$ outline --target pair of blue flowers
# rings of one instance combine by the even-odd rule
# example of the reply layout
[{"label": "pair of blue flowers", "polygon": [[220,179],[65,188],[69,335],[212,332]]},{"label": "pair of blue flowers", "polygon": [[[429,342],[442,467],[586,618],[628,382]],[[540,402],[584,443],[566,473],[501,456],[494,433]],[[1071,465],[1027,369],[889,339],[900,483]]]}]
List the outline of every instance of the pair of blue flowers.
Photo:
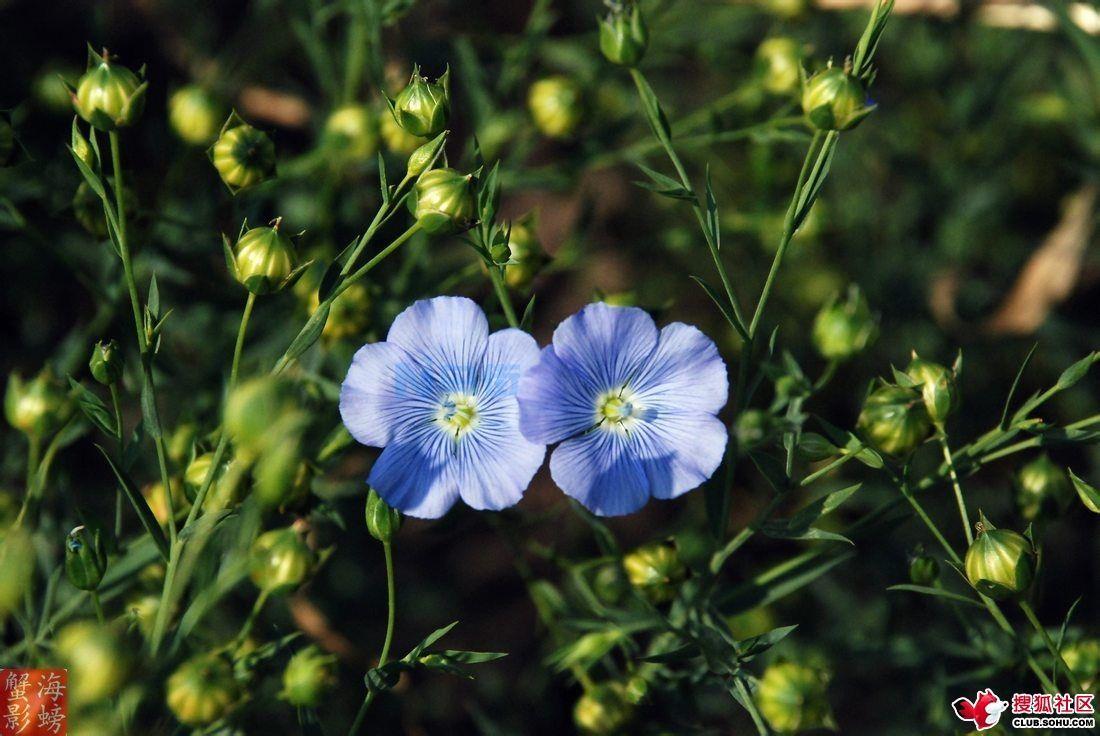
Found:
[{"label": "pair of blue flowers", "polygon": [[541,352],[532,336],[516,328],[489,333],[487,318],[475,302],[461,297],[438,297],[414,303],[394,320],[385,342],[364,345],[355,355],[341,390],[340,412],[352,437],[366,445],[383,448],[367,480],[390,506],[422,519],[442,517],[459,498],[475,509],[497,510],[517,504],[542,463],[548,445],[557,445],[550,458],[551,477],[564,492],[600,516],[623,515],[640,509],[650,498],[671,499],[701,485],[719,467],[727,442],[726,428],[716,416],[729,395],[726,367],[713,342],[694,327],[676,322],[659,330],[645,310],[594,303],[564,320]]}]

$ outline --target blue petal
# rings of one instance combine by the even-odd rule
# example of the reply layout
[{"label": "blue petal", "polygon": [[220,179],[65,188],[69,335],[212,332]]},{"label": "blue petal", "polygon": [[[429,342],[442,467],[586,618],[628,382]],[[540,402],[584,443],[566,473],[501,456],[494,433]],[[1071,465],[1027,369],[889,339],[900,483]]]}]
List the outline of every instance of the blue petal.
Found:
[{"label": "blue petal", "polygon": [[545,446],[528,441],[520,433],[516,424],[517,412],[514,397],[500,402],[492,410],[493,420],[484,417],[476,430],[458,442],[457,453],[450,466],[463,501],[473,508],[481,510],[498,510],[512,506],[519,502],[545,457]]},{"label": "blue petal", "polygon": [[695,411],[716,414],[726,403],[728,396],[728,380],[726,367],[713,341],[696,328],[682,323],[672,323],[661,330],[657,348],[644,368],[632,382],[638,402],[646,406],[666,410]]},{"label": "blue petal", "polygon": [[713,415],[696,412],[671,411],[662,413],[655,421],[640,422],[624,441],[628,451],[642,466],[649,483],[650,492],[655,498],[668,499],[677,497],[700,486],[717,470],[723,459],[728,439],[726,425]]},{"label": "blue petal", "polygon": [[602,303],[588,304],[579,312],[560,323],[553,334],[553,344],[557,357],[580,372],[579,378],[588,384],[593,398],[600,393],[630,380],[644,367],[658,344],[658,331],[651,317],[642,309],[631,307],[615,307]]},{"label": "blue petal", "polygon": [[472,388],[485,353],[488,341],[488,325],[484,313],[476,303],[466,297],[448,297],[443,296],[415,302],[395,318],[386,340],[403,348],[424,370],[428,371],[445,393],[453,391],[469,392]]},{"label": "blue petal", "polygon": [[584,380],[582,374],[559,359],[554,346],[548,346],[543,349],[538,363],[526,371],[521,378],[517,395],[520,413],[519,423],[522,433],[531,441],[549,444],[575,436],[591,428],[595,423],[595,401],[599,393]]},{"label": "blue petal", "polygon": [[448,467],[448,443],[453,442],[433,425],[422,425],[418,430],[407,432],[388,445],[374,464],[367,481],[389,505],[410,516],[421,518],[440,518],[451,508],[459,496],[459,489]]},{"label": "blue petal", "polygon": [[517,392],[520,376],[539,360],[540,351],[534,338],[519,329],[510,328],[498,331],[489,336],[483,364],[478,376],[478,384],[472,392],[483,400],[503,396],[514,397]]},{"label": "blue petal", "polygon": [[632,513],[645,505],[650,495],[649,480],[642,464],[626,446],[626,438],[622,435],[597,429],[587,434],[567,440],[554,450],[549,464],[553,480],[566,494],[575,499],[592,512],[601,516],[614,516]]},{"label": "blue petal", "polygon": [[421,420],[431,415],[438,403],[436,398],[441,392],[440,386],[434,381],[430,372],[422,369],[405,350],[392,343],[375,343],[363,346],[355,355],[341,389],[339,407],[344,424],[355,439],[368,446],[382,447],[388,444],[405,424]]}]

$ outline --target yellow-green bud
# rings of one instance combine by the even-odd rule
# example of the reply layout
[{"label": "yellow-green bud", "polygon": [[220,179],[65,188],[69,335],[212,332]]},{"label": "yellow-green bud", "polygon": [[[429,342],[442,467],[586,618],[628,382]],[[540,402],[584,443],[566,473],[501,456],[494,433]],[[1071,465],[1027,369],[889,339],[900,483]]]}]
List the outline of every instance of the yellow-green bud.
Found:
[{"label": "yellow-green bud", "polygon": [[607,736],[620,732],[633,718],[634,708],[627,699],[625,689],[621,683],[613,682],[596,685],[588,690],[576,703],[573,714],[575,724],[582,733],[592,736]]},{"label": "yellow-green bud", "polygon": [[97,589],[106,571],[108,562],[107,550],[103,531],[98,528],[93,529],[81,524],[70,531],[66,541],[65,552],[65,569],[69,581],[80,590],[93,591]]},{"label": "yellow-green bud", "polygon": [[828,360],[848,360],[863,351],[869,345],[876,335],[876,322],[865,297],[854,284],[843,301],[834,298],[819,311],[815,318],[812,331],[813,342],[819,353]]},{"label": "yellow-green bud", "polygon": [[168,706],[178,720],[185,725],[196,728],[212,724],[226,717],[242,699],[243,693],[235,677],[231,662],[221,654],[202,653],[184,662],[168,679],[166,685],[166,699]]},{"label": "yellow-green bud", "polygon": [[537,238],[532,223],[522,221],[511,225],[507,246],[510,254],[509,262],[505,271],[505,281],[512,288],[519,290],[527,289],[548,259]]},{"label": "yellow-green bud", "polygon": [[828,67],[810,77],[805,83],[802,95],[802,109],[813,126],[821,130],[840,131],[849,129],[854,127],[874,109],[867,105],[867,94],[860,81],[840,67]]},{"label": "yellow-green bud", "polygon": [[799,88],[801,82],[802,66],[802,48],[798,41],[788,37],[773,37],[762,42],[756,52],[756,68],[764,90],[774,95],[787,95],[795,93]]},{"label": "yellow-green bud", "polygon": [[168,102],[170,124],[177,136],[186,143],[193,146],[208,146],[218,138],[225,115],[223,108],[214,96],[200,85],[188,85],[174,92]]},{"label": "yellow-green bud", "polygon": [[370,108],[363,105],[354,104],[341,107],[333,111],[325,122],[323,133],[323,143],[330,155],[342,163],[360,163],[372,161],[378,150],[379,144],[379,136],[377,122]]},{"label": "yellow-green bud", "polygon": [[931,586],[939,579],[939,564],[935,558],[925,554],[919,554],[912,557],[909,568],[909,576],[912,583],[923,586]]},{"label": "yellow-green bud", "polygon": [[56,655],[69,670],[69,687],[70,705],[95,703],[108,699],[120,690],[126,680],[130,667],[129,651],[112,628],[101,626],[89,621],[82,621],[69,624],[59,631],[54,639]]},{"label": "yellow-green bud", "polygon": [[686,579],[688,571],[681,559],[674,542],[654,542],[641,546],[624,556],[623,564],[629,583],[653,603],[666,602],[674,598],[680,583]]},{"label": "yellow-green bud", "polygon": [[282,688],[279,698],[294,706],[312,708],[319,706],[325,697],[337,684],[336,656],[324,654],[317,646],[309,646],[293,654],[288,662],[282,677]]},{"label": "yellow-green bud", "polygon": [[247,124],[242,123],[223,129],[210,151],[211,161],[225,184],[235,193],[241,190],[258,184],[274,175],[276,161],[274,144],[267,134]]},{"label": "yellow-green bud", "polygon": [[914,353],[913,358],[906,370],[906,375],[916,384],[916,388],[920,390],[926,410],[935,425],[941,426],[958,405],[958,393],[955,372],[940,364],[921,359]]},{"label": "yellow-green bud", "polygon": [[[157,521],[163,526],[167,525],[169,512],[168,497],[164,485],[160,480],[143,488],[142,493]],[[176,514],[189,507],[189,503],[183,490],[182,485],[177,477],[170,480],[172,508]]]},{"label": "yellow-green bud", "polygon": [[[328,344],[362,335],[370,325],[373,300],[370,288],[360,280],[352,283],[338,296],[331,303],[328,317],[322,332],[322,337]],[[304,300],[310,313],[317,309],[319,303],[318,292],[314,280],[313,287],[309,289]],[[307,288],[302,281],[299,285]]]},{"label": "yellow-green bud", "polygon": [[443,131],[447,126],[449,115],[449,70],[441,77],[433,82],[420,75],[419,68],[415,68],[410,81],[392,102],[393,115],[398,124],[411,135],[422,137],[434,137]]},{"label": "yellow-green bud", "polygon": [[123,363],[121,353],[117,344],[113,339],[105,342],[98,342],[94,348],[89,363],[89,370],[97,382],[108,386],[116,383],[121,379],[123,371]]},{"label": "yellow-green bud", "polygon": [[[210,471],[214,457],[214,453],[208,452],[197,456],[188,463],[183,475],[183,489],[189,503],[194,503]],[[228,462],[223,462],[220,467],[216,470],[210,491],[208,491],[208,499],[213,493],[220,480],[224,475],[228,466]]]},{"label": "yellow-green bud", "polygon": [[74,154],[85,164],[90,168],[95,170],[97,163],[95,151],[88,140],[81,131],[77,122],[77,118],[74,117],[71,132],[71,147]]},{"label": "yellow-green bud", "polygon": [[4,116],[0,115],[0,166],[5,166],[10,162],[15,146],[15,139],[14,130],[9,120]]},{"label": "yellow-green bud", "polygon": [[74,107],[81,117],[99,130],[110,131],[133,125],[141,115],[144,107],[147,84],[126,67],[112,62],[105,51],[102,56],[90,62],[87,70],[78,82],[73,100]]},{"label": "yellow-green bud", "polygon": [[600,22],[599,43],[601,51],[605,58],[615,64],[630,67],[636,66],[644,56],[649,40],[648,30],[637,3],[632,0],[625,0],[625,2],[615,2],[612,6],[610,13]]},{"label": "yellow-green bud", "polygon": [[995,599],[1007,599],[1025,592],[1029,587],[1034,577],[1036,566],[1036,556],[1032,543],[1026,538],[1013,530],[988,528],[988,523],[984,519],[977,524],[977,536],[969,548],[965,557],[964,567],[968,579],[978,592]]},{"label": "yellow-green bud", "polygon": [[761,714],[776,732],[789,733],[820,728],[834,728],[834,718],[827,698],[828,674],[816,668],[791,662],[781,662],[769,666],[761,677],[756,694],[756,701]]},{"label": "yellow-green bud", "polygon": [[775,422],[769,414],[761,410],[750,409],[741,413],[735,421],[735,434],[739,448],[743,450],[758,447],[768,439],[775,431]]},{"label": "yellow-green bud", "polygon": [[300,459],[301,453],[299,443],[293,439],[280,442],[276,447],[266,452],[258,464],[254,473],[255,481],[253,494],[263,508],[284,511],[301,506],[308,498],[311,487],[313,471],[308,463]]},{"label": "yellow-green bud", "polygon": [[375,490],[371,488],[368,494],[365,513],[366,526],[371,536],[382,543],[390,543],[401,525],[402,517],[399,511],[387,505]]},{"label": "yellow-green bud", "polygon": [[889,455],[900,458],[906,457],[931,436],[933,427],[920,394],[916,390],[904,387],[888,385],[875,389],[865,401],[856,426],[873,447]]},{"label": "yellow-green bud", "polygon": [[27,383],[17,374],[10,374],[5,395],[4,407],[6,419],[11,426],[28,436],[41,437],[51,434],[61,427],[70,414],[70,408],[67,395],[51,370],[47,368]]},{"label": "yellow-green bud", "polygon": [[252,544],[249,555],[249,572],[251,580],[261,590],[271,594],[279,594],[289,592],[301,585],[312,573],[317,564],[317,557],[294,528],[284,528],[267,532],[259,536]]},{"label": "yellow-green bud", "polygon": [[379,124],[379,131],[383,142],[388,150],[399,155],[410,155],[427,142],[424,137],[412,135],[398,123],[388,108],[380,113]]},{"label": "yellow-green bud", "polygon": [[415,216],[424,231],[430,234],[442,234],[459,232],[469,229],[476,222],[476,208],[473,177],[449,168],[441,168],[427,172],[420,176],[416,186],[416,203]]},{"label": "yellow-green bud", "polygon": [[1045,452],[1039,457],[1020,468],[1016,476],[1016,501],[1025,519],[1032,520],[1042,515],[1055,515],[1065,510],[1076,495],[1074,487],[1065,469],[1055,464]]},{"label": "yellow-green bud", "polygon": [[426,171],[435,159],[440,146],[441,145],[434,139],[420,146],[410,154],[407,163],[407,176],[412,177],[417,176]]},{"label": "yellow-green bud", "polygon": [[180,422],[168,440],[167,445],[168,456],[174,463],[179,464],[189,457],[199,433],[198,428],[193,422]]},{"label": "yellow-green bud", "polygon": [[136,597],[127,602],[125,609],[126,620],[139,631],[147,640],[153,636],[157,611],[160,605],[160,595],[156,593],[148,593]]},{"label": "yellow-green bud", "polygon": [[528,107],[536,128],[547,137],[561,139],[570,138],[576,131],[584,116],[584,104],[582,90],[576,82],[566,76],[552,76],[537,81],[531,85],[528,95]]},{"label": "yellow-green bud", "polygon": [[1091,638],[1076,641],[1064,646],[1061,652],[1064,662],[1079,679],[1086,690],[1092,691],[1094,687],[1100,683],[1100,645],[1100,639]]},{"label": "yellow-green bud", "polygon": [[4,622],[9,614],[21,608],[30,589],[35,568],[35,549],[31,536],[23,526],[12,526],[7,528],[0,526],[0,625]]},{"label": "yellow-green bud", "polygon": [[622,601],[629,590],[628,583],[616,564],[607,563],[598,567],[592,579],[592,588],[599,599],[608,606],[615,606]]},{"label": "yellow-green bud", "polygon": [[629,703],[636,705],[642,703],[645,699],[649,691],[649,684],[645,678],[639,675],[635,675],[626,682],[624,695]]},{"label": "yellow-green bud", "polygon": [[251,292],[260,295],[278,291],[288,285],[291,277],[296,275],[297,257],[293,242],[280,228],[280,220],[276,219],[271,227],[263,226],[249,229],[241,236],[236,245],[233,262],[235,269],[235,278]]},{"label": "yellow-green bud", "polygon": [[275,377],[263,376],[242,383],[233,390],[226,403],[224,414],[225,427],[237,447],[249,455],[259,455],[269,446],[273,436],[273,428],[285,426],[297,412],[293,390],[290,383]]}]

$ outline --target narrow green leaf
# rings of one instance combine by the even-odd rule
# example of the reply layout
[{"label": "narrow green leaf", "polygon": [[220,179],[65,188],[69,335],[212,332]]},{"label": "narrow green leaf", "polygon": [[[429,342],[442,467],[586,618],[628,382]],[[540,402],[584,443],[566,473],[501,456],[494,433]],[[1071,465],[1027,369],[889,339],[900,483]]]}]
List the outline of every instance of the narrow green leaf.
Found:
[{"label": "narrow green leaf", "polygon": [[117,436],[118,431],[114,416],[101,399],[83,385],[70,376],[68,380],[71,388],[75,392],[78,405],[82,412],[96,427],[109,436],[113,437]]},{"label": "narrow green leaf", "polygon": [[1100,492],[1088,483],[1083,480],[1071,470],[1069,470],[1069,475],[1082,502],[1091,512],[1100,514]]},{"label": "narrow green leaf", "polygon": [[911,592],[929,596],[938,597],[958,603],[964,604],[980,608],[984,608],[984,606],[980,601],[958,594],[938,588],[909,584],[900,584],[887,587],[887,591],[900,591]]},{"label": "narrow green leaf", "polygon": [[312,346],[320,336],[323,330],[329,314],[330,304],[323,303],[311,315],[306,324],[292,342],[288,348],[281,363],[286,364],[296,359]]},{"label": "narrow green leaf", "polygon": [[97,444],[97,448],[106,460],[117,479],[121,488],[133,507],[138,516],[140,521],[156,545],[162,557],[167,561],[169,557],[169,551],[168,542],[164,532],[146,501],[125,473],[118,467],[104,448]]},{"label": "narrow green leaf", "polygon": [[152,439],[156,440],[161,438],[161,431],[155,396],[148,380],[144,380],[141,394],[141,404],[143,417],[143,421],[146,431]]}]

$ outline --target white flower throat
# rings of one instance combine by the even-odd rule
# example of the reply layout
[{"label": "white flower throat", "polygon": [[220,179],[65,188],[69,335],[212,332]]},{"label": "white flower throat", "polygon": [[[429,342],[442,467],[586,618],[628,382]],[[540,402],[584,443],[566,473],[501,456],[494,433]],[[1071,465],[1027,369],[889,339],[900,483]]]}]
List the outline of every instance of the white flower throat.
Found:
[{"label": "white flower throat", "polygon": [[624,434],[629,434],[643,417],[644,411],[637,403],[635,391],[624,385],[605,392],[598,397],[596,403],[596,423],[598,427],[608,431]]},{"label": "white flower throat", "polygon": [[473,395],[457,392],[453,392],[445,397],[436,412],[434,420],[441,430],[455,439],[460,439],[475,429],[480,422],[480,417],[477,407],[477,399]]}]

